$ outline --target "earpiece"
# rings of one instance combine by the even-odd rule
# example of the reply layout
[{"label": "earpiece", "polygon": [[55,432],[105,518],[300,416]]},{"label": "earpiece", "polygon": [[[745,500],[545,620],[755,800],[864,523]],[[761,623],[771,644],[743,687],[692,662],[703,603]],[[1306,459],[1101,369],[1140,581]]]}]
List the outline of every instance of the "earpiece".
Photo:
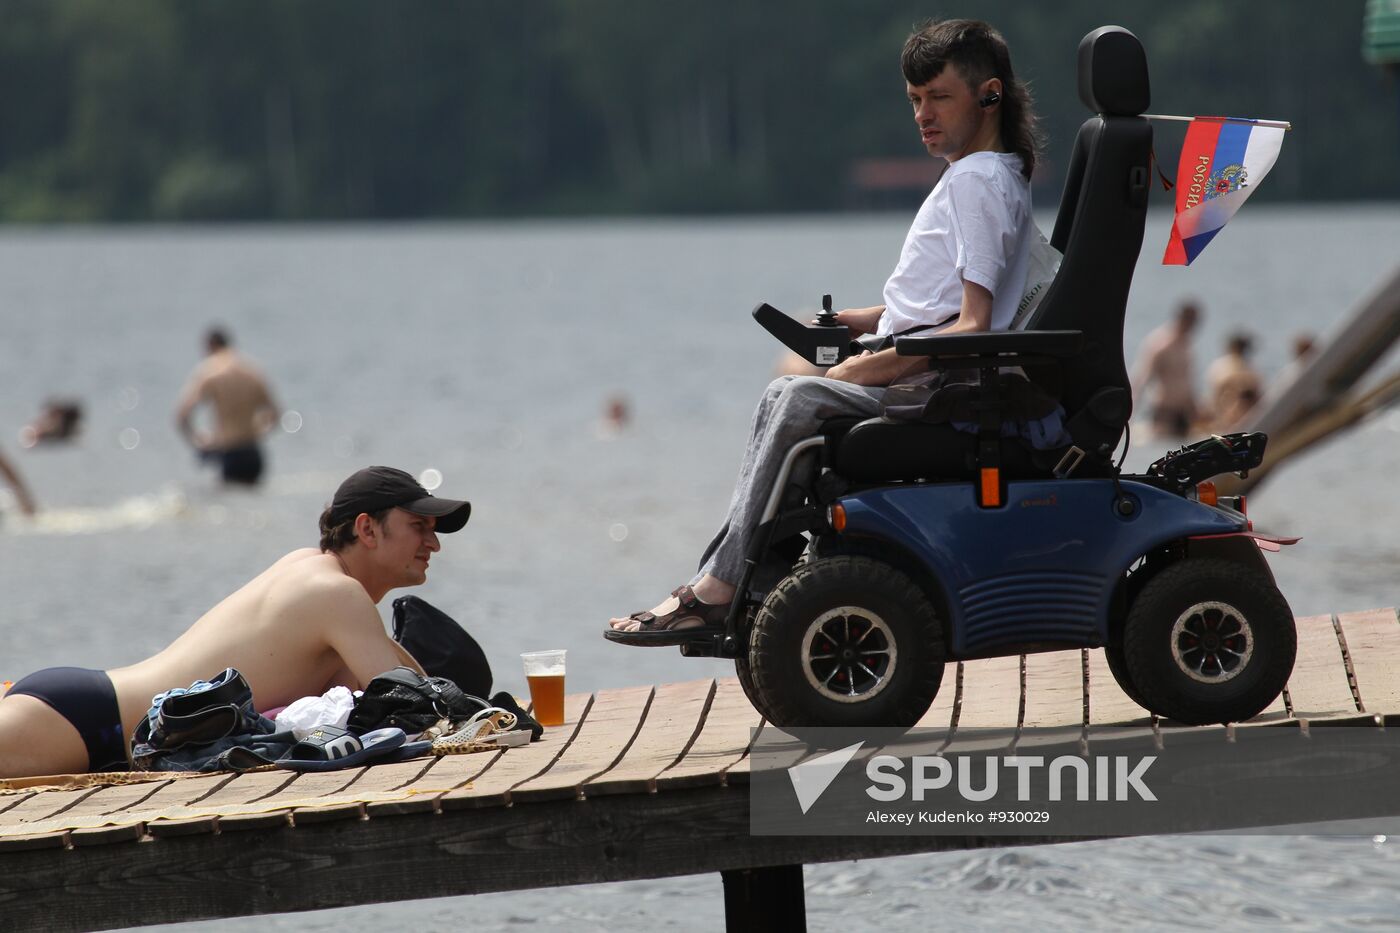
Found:
[{"label": "earpiece", "polygon": [[997,91],[992,91],[978,101],[978,106],[984,109],[989,108],[1000,101],[1000,95]]}]

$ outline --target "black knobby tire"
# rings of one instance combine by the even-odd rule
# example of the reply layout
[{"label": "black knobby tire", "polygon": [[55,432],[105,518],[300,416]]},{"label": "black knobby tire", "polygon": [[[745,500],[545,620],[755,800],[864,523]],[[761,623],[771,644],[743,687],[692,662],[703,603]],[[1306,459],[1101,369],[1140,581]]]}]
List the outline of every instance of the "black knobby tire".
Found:
[{"label": "black knobby tire", "polygon": [[1136,704],[1146,709],[1148,705],[1132,681],[1131,675],[1128,670],[1120,633],[1111,635],[1108,643],[1104,647],[1105,655],[1110,672],[1121,690]]},{"label": "black knobby tire", "polygon": [[818,560],[801,566],[771,591],[754,619],[749,646],[749,665],[758,709],[777,727],[835,726],[914,726],[932,703],[941,681],[945,654],[940,620],[925,592],[905,573],[880,561],[862,556],[842,556]]},{"label": "black knobby tire", "polygon": [[1256,716],[1280,694],[1291,673],[1296,653],[1296,630],[1289,606],[1265,571],[1233,560],[1187,559],[1165,568],[1144,586],[1130,608],[1123,632],[1124,655],[1130,680],[1141,695],[1146,707],[1158,715],[1189,724],[1240,722]]},{"label": "black knobby tire", "polygon": [[736,676],[745,695],[758,712],[767,718],[767,714],[761,705],[762,699],[756,690],[750,665],[747,656],[735,657]]}]

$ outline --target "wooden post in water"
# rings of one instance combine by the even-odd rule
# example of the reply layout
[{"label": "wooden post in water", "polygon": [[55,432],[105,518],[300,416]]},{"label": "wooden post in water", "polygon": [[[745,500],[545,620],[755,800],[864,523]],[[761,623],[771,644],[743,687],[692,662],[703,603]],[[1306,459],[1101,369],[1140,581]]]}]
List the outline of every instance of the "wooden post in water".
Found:
[{"label": "wooden post in water", "polygon": [[805,933],[805,894],[803,884],[803,866],[799,864],[722,871],[726,913],[726,933]]}]

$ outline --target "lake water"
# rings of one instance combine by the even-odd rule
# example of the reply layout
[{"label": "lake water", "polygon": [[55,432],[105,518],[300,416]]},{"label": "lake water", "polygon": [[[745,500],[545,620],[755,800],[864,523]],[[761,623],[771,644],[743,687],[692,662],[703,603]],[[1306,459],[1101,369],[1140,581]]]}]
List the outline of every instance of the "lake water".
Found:
[{"label": "lake water", "polygon": [[[499,685],[525,692],[515,655],[530,648],[568,648],[571,691],[729,675],[732,665],[610,645],[598,636],[607,616],[647,607],[689,576],[727,501],[753,400],[768,380],[779,349],[747,316],[759,299],[796,313],[832,292],[838,307],[875,304],[909,222],[906,214],[737,220],[597,221],[438,225],[0,230],[0,447],[22,471],[47,514],[31,523],[0,513],[0,680],[53,664],[117,667],[156,651],[214,603],[289,549],[315,543],[315,518],[342,477],[371,462],[442,473],[441,493],[474,501],[472,524],[447,540],[420,594],[469,626],[495,661]],[[813,929],[869,930],[1034,924],[1041,928],[1400,925],[1396,843],[1379,839],[1294,836],[1143,839],[899,858],[807,868],[808,907]],[[1128,352],[1186,296],[1204,305],[1198,375],[1229,331],[1242,326],[1258,335],[1258,363],[1268,373],[1284,364],[1293,333],[1326,333],[1400,258],[1400,212],[1393,207],[1259,207],[1243,211],[1190,269],[1158,266],[1171,218],[1153,213],[1129,309]],[[1394,605],[1400,531],[1389,503],[1400,446],[1400,414],[1385,413],[1278,472],[1249,503],[1258,528],[1306,538],[1270,561],[1298,615]],[[718,876],[435,900],[201,925],[227,930],[360,928],[649,930],[720,928],[723,904]],[[172,404],[214,321],[269,373],[283,407],[298,414],[269,442],[269,481],[256,493],[220,490],[174,432]],[[49,394],[77,395],[86,404],[83,436],[70,446],[19,450],[16,433]],[[631,419],[621,432],[606,430],[602,412],[614,397],[625,398]],[[1160,451],[1144,442],[1129,462],[1144,462]]]}]

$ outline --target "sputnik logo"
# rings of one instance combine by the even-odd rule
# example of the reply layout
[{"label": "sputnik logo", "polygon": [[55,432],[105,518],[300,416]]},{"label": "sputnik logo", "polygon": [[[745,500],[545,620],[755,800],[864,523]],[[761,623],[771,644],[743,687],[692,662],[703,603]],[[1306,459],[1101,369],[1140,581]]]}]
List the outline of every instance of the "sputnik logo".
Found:
[{"label": "sputnik logo", "polygon": [[858,742],[849,746],[788,768],[788,773],[803,814],[807,813],[835,779],[847,763],[865,742]]}]

